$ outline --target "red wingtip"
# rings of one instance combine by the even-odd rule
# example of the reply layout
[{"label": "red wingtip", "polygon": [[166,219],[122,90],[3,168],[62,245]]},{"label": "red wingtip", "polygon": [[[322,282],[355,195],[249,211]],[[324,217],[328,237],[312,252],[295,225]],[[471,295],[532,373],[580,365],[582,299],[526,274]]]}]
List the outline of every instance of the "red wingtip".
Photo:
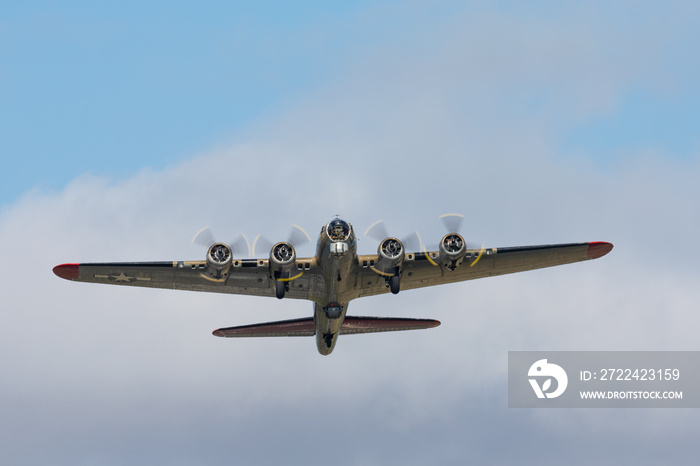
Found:
[{"label": "red wingtip", "polygon": [[62,264],[53,268],[53,272],[59,277],[68,280],[74,280],[78,278],[79,274],[79,264]]},{"label": "red wingtip", "polygon": [[603,256],[609,253],[613,248],[613,244],[606,242],[590,242],[588,249],[588,259],[595,259]]}]

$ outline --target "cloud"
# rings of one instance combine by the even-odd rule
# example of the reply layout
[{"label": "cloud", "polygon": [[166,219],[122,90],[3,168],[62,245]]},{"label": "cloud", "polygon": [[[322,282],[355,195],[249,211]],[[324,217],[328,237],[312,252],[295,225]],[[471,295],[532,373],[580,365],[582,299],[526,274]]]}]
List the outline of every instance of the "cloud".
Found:
[{"label": "cloud", "polygon": [[[592,33],[570,13],[560,25],[537,19],[521,23],[511,16],[494,13],[448,19],[423,50],[409,48],[421,41],[407,37],[407,44],[386,43],[353,64],[355,73],[309,95],[308,102],[263,122],[243,140],[160,171],[146,170],[120,180],[83,175],[59,192],[32,192],[0,213],[3,297],[0,360],[2,372],[3,454],[8,461],[136,463],[270,463],[302,457],[312,463],[373,464],[399,459],[405,463],[484,461],[513,462],[562,459],[589,463],[597,452],[582,452],[576,461],[566,455],[585,444],[596,444],[617,460],[632,447],[654,459],[669,449],[662,439],[674,437],[672,459],[688,460],[698,422],[682,410],[508,411],[505,391],[507,351],[525,349],[696,350],[696,256],[698,159],[669,161],[663,153],[638,153],[622,167],[604,168],[585,155],[567,157],[557,153],[556,134],[564,108],[571,108],[570,121],[603,111],[640,71],[654,67],[664,55],[632,56],[624,67],[616,63],[625,53],[606,49],[610,39]],[[424,238],[439,238],[443,231],[437,216],[449,210],[466,213],[465,235],[490,246],[595,240],[612,240],[617,248],[598,261],[530,273],[352,301],[350,314],[438,318],[444,325],[429,331],[342,337],[332,357],[319,357],[312,339],[222,340],[209,335],[217,327],[310,315],[311,303],[70,283],[55,278],[50,268],[62,262],[198,259],[205,253],[188,241],[199,228],[209,224],[221,240],[264,232],[270,238],[285,237],[292,222],[304,226],[311,235],[338,212],[362,231],[379,217],[400,234],[418,227]],[[554,89],[547,106],[554,111],[537,111],[523,103],[552,84]],[[369,253],[377,246],[363,237],[360,248]],[[560,445],[547,457],[541,444]]]}]

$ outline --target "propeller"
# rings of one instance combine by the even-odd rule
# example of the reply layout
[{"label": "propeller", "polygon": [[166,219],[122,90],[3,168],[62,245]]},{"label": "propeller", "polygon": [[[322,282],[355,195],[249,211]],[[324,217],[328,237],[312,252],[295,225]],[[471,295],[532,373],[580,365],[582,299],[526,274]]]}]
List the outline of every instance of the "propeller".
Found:
[{"label": "propeller", "polygon": [[464,219],[464,215],[455,213],[440,214],[440,218],[443,224],[449,233],[459,233]]},{"label": "propeller", "polygon": [[[244,234],[241,234],[233,241],[227,244],[231,250],[233,255],[240,257],[242,256],[249,257],[251,252],[250,244],[247,238]],[[205,227],[196,233],[192,240],[192,243],[202,246],[208,249],[217,242],[214,235],[209,227]]]},{"label": "propeller", "polygon": [[[306,244],[306,243],[311,242],[311,238],[303,228],[295,224],[293,224],[287,239],[286,242],[291,244],[296,248]],[[270,251],[275,243],[273,243],[268,239],[260,234],[258,234],[254,239],[251,253],[254,258],[256,255],[256,250],[261,251]]]},{"label": "propeller", "polygon": [[[363,234],[378,241],[382,241],[390,236],[383,220],[379,220],[367,228]],[[419,232],[415,231],[413,233],[405,237],[399,239],[407,250],[414,251],[419,251],[423,250],[423,245]]]},{"label": "propeller", "polygon": [[365,236],[368,236],[379,241],[383,240],[389,236],[385,225],[383,220],[379,220],[374,223],[368,227],[364,233]]},{"label": "propeller", "polygon": [[[461,233],[461,229],[465,216],[457,213],[448,213],[440,215],[440,218],[448,233],[456,233],[463,237]],[[484,244],[478,245],[478,243],[465,242],[465,246],[467,250],[474,250],[478,251],[476,254],[476,259],[470,263],[470,267],[474,266],[480,259],[485,250]]]},{"label": "propeller", "polygon": [[[457,213],[447,213],[439,216],[439,217],[445,228],[445,234],[452,233],[456,233],[461,236],[465,236],[461,232],[465,216]],[[428,244],[429,251],[436,251],[440,248],[438,242],[432,242]],[[467,249],[479,249],[479,247],[471,243],[466,243]],[[424,245],[421,240],[422,248]],[[420,249],[425,252],[425,249]]]},{"label": "propeller", "polygon": [[[430,251],[439,251],[439,242],[431,243],[426,247],[417,229],[411,235],[404,239],[401,239],[407,250],[426,252]],[[465,217],[464,215],[456,213],[447,213],[439,216],[440,219],[444,226],[447,233],[457,233],[461,235],[461,231]],[[381,241],[389,236],[388,231],[383,221],[379,220],[368,227],[364,234],[369,237]],[[468,250],[477,250],[479,259],[484,250],[484,244],[480,245],[467,242],[465,245]],[[470,264],[475,265],[478,259]]]}]

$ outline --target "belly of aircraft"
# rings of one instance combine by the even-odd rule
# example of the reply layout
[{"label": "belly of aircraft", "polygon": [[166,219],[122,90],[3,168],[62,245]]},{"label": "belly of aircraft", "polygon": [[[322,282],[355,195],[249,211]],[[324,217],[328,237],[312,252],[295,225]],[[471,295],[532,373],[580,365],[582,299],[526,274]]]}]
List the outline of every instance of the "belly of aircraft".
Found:
[{"label": "belly of aircraft", "polygon": [[316,332],[316,340],[319,353],[327,355],[332,352],[347,311],[348,302],[353,298],[354,286],[353,269],[356,265],[356,257],[350,250],[347,254],[339,255],[327,254],[322,256],[321,261],[322,275],[325,281],[326,291],[314,304],[314,316]]},{"label": "belly of aircraft", "polygon": [[317,348],[320,354],[325,355],[329,355],[333,350],[337,341],[340,328],[345,318],[347,307],[347,303],[330,303],[324,306],[315,302],[314,307],[315,333]]}]

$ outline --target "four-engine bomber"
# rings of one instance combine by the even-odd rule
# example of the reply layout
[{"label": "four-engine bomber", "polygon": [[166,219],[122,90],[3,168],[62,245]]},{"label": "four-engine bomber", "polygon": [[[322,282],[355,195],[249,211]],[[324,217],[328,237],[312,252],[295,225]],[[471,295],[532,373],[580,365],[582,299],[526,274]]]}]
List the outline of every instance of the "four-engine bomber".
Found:
[{"label": "four-engine bomber", "polygon": [[468,248],[464,238],[454,230],[442,238],[436,251],[406,251],[403,241],[388,235],[381,241],[375,255],[358,255],[356,237],[351,224],[336,217],[322,228],[318,238],[315,257],[298,258],[291,241],[279,242],[272,246],[267,259],[236,259],[232,247],[222,242],[209,245],[205,261],[188,261],[61,264],[54,268],[54,273],[65,280],[224,293],[310,300],[314,303],[314,316],[281,321],[217,329],[212,334],[223,337],[286,336],[315,336],[318,350],[323,355],[331,354],[340,334],[368,333],[430,328],[439,325],[439,321],[428,319],[347,316],[348,303],[353,299],[390,292],[396,294],[404,290],[519,272],[598,258],[608,253],[613,247],[611,243],[597,242],[498,248]]}]

